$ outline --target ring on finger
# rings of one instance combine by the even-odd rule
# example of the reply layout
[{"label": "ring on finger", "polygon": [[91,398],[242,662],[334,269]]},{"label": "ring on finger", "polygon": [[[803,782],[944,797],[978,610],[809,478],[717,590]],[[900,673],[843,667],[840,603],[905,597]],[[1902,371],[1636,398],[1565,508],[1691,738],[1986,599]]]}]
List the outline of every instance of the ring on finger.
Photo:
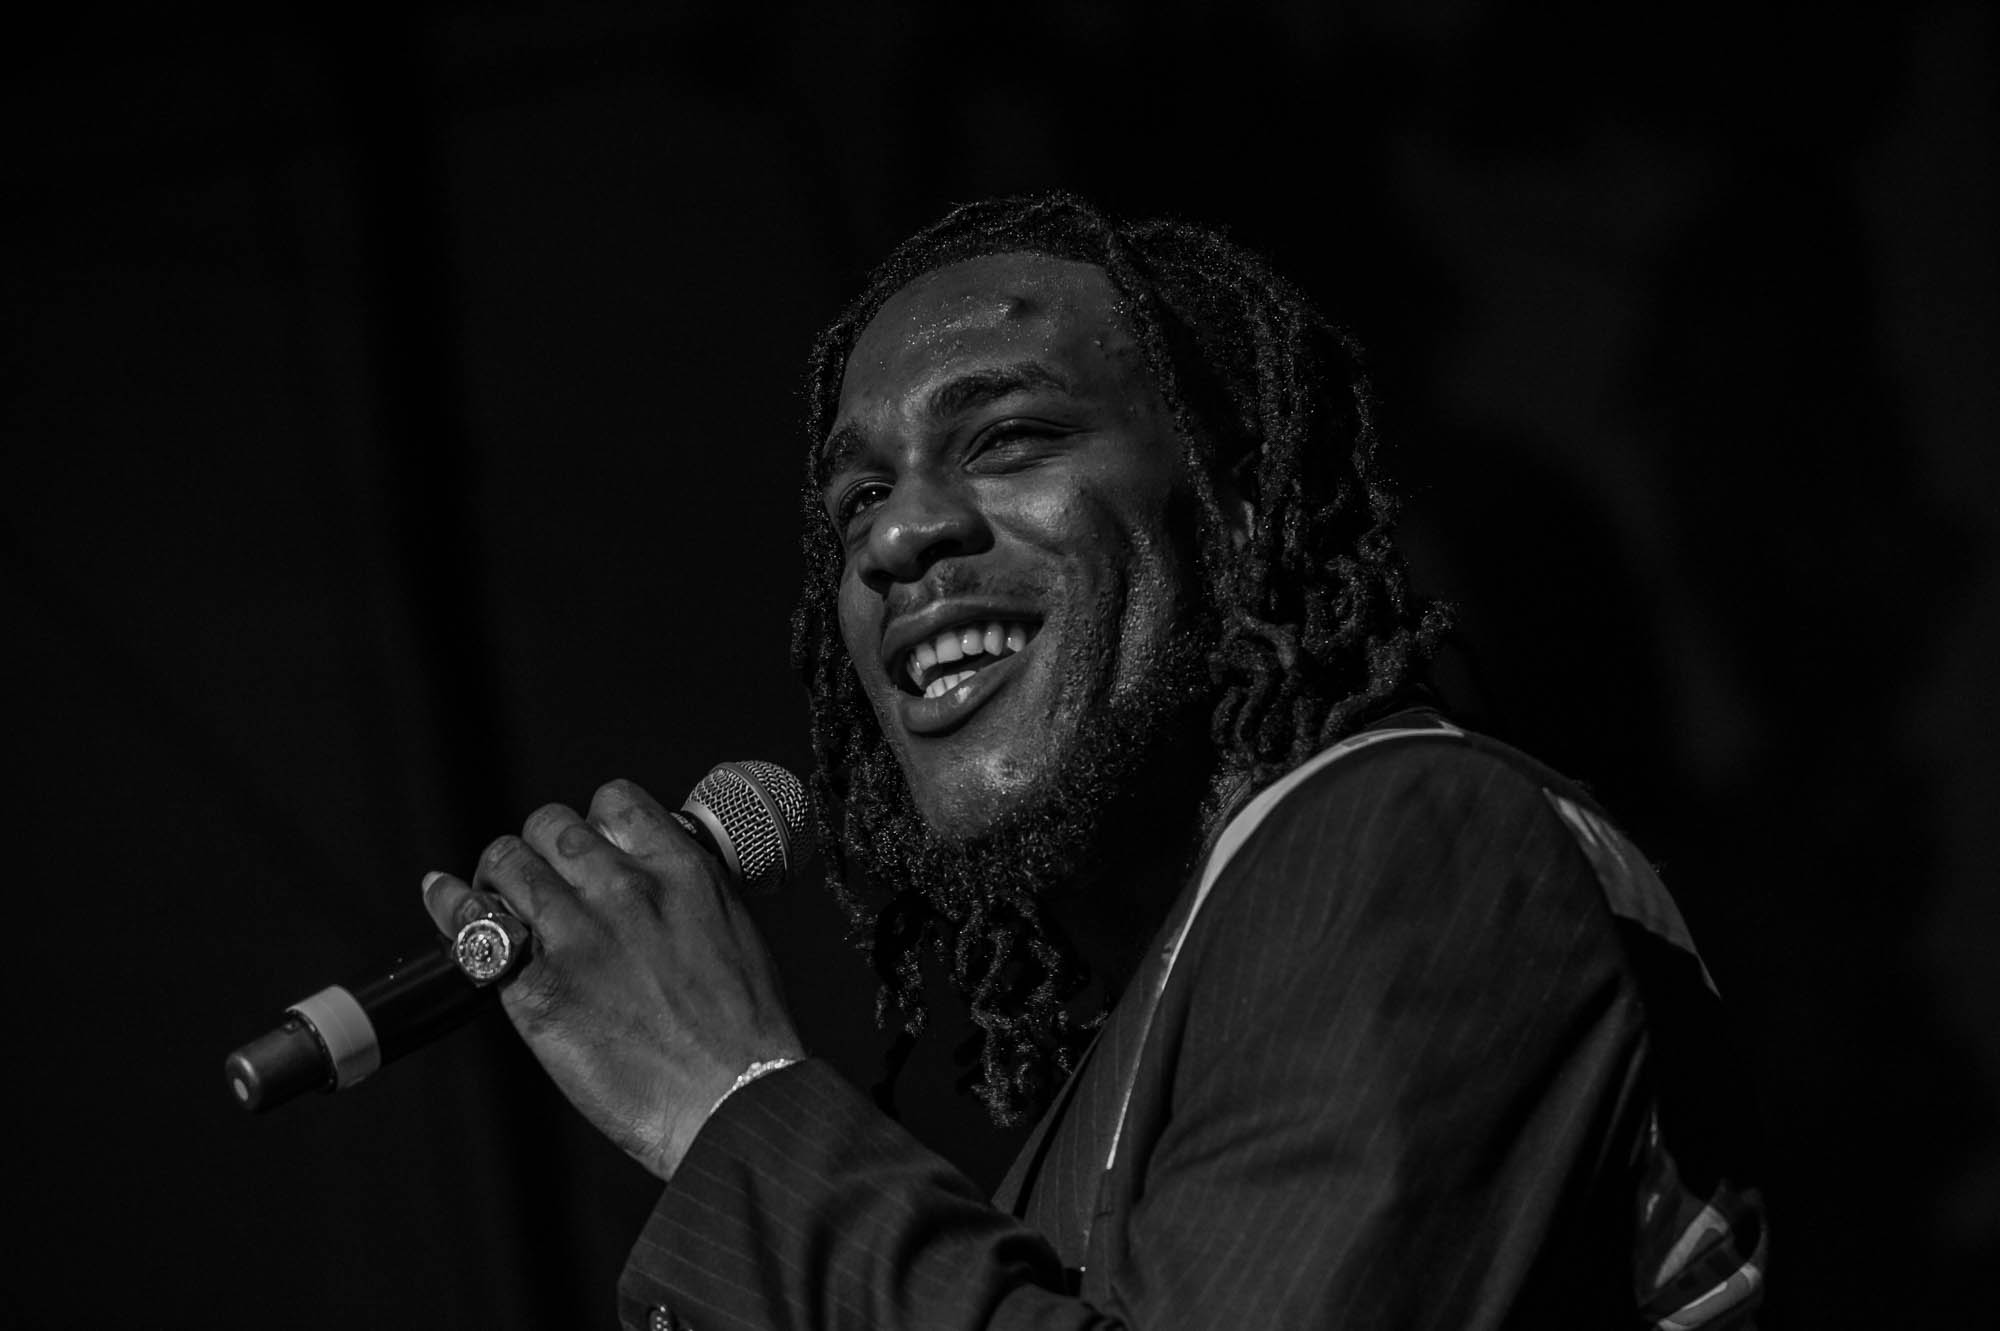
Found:
[{"label": "ring on finger", "polygon": [[531,934],[527,926],[511,913],[501,909],[490,909],[460,928],[454,942],[453,957],[460,970],[477,985],[489,984],[503,977],[518,965],[528,952]]}]

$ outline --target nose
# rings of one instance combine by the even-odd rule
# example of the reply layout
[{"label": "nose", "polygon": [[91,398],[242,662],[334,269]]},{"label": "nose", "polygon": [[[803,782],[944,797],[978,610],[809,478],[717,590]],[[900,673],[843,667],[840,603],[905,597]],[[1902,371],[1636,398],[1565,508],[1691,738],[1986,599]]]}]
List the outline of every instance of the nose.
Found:
[{"label": "nose", "polygon": [[965,486],[915,472],[901,477],[875,512],[867,539],[857,558],[857,570],[864,584],[881,595],[893,584],[918,581],[939,559],[977,554],[991,546],[991,531],[973,496]]}]

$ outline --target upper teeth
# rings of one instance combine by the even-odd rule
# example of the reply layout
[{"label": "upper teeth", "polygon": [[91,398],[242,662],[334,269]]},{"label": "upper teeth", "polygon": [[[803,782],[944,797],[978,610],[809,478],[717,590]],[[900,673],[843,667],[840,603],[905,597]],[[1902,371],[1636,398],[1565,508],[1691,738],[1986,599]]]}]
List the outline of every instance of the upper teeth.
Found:
[{"label": "upper teeth", "polygon": [[1002,657],[1020,651],[1028,640],[1028,630],[1024,624],[992,621],[982,625],[972,624],[949,629],[911,649],[906,659],[906,670],[925,698],[938,698],[970,679],[978,667],[955,671],[947,670],[926,681],[926,677],[940,666],[978,656]]}]

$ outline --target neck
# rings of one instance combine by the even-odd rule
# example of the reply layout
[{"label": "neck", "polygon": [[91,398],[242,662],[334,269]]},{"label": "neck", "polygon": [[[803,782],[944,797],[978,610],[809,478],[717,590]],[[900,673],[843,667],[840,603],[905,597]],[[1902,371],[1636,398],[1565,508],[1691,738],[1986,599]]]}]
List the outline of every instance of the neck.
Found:
[{"label": "neck", "polygon": [[1093,876],[1050,898],[1047,909],[1089,970],[1090,980],[1071,1010],[1082,1013],[1109,1006],[1125,991],[1183,889],[1188,885],[1214,839],[1238,783],[1187,763],[1164,764],[1150,797],[1126,801],[1104,829],[1106,850]]}]

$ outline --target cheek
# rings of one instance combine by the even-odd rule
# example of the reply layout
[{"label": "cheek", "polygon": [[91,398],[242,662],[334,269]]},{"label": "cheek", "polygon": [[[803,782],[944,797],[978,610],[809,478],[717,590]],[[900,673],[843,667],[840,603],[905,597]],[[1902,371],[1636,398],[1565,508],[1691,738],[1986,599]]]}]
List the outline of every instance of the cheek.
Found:
[{"label": "cheek", "polygon": [[1174,639],[1188,620],[1191,606],[1199,599],[1199,580],[1188,538],[1192,515],[1177,511],[1176,494],[1156,492],[1118,510],[1122,546],[1116,614],[1115,688],[1129,688],[1174,651]]},{"label": "cheek", "polygon": [[844,573],[837,597],[837,612],[841,638],[851,663],[865,685],[870,679],[869,665],[875,658],[875,646],[879,641],[879,599],[869,594],[856,577]]},{"label": "cheek", "polygon": [[1085,549],[1105,519],[1096,506],[1072,490],[1051,486],[1032,490],[1016,498],[1002,519],[1014,535],[1025,543],[1053,553]]},{"label": "cheek", "polygon": [[1124,685],[1143,673],[1162,655],[1178,621],[1185,595],[1169,552],[1141,537],[1134,540],[1127,569],[1120,629],[1119,682]]},{"label": "cheek", "polygon": [[1156,623],[1173,594],[1144,535],[1130,530],[1121,519],[1124,514],[1103,506],[1080,504],[1075,507],[1082,521],[1069,529],[1071,558],[1065,560],[1059,611],[1052,617],[1062,645],[1060,662],[1050,661],[1054,687],[1077,705],[1094,705],[1117,693],[1155,656]]}]

